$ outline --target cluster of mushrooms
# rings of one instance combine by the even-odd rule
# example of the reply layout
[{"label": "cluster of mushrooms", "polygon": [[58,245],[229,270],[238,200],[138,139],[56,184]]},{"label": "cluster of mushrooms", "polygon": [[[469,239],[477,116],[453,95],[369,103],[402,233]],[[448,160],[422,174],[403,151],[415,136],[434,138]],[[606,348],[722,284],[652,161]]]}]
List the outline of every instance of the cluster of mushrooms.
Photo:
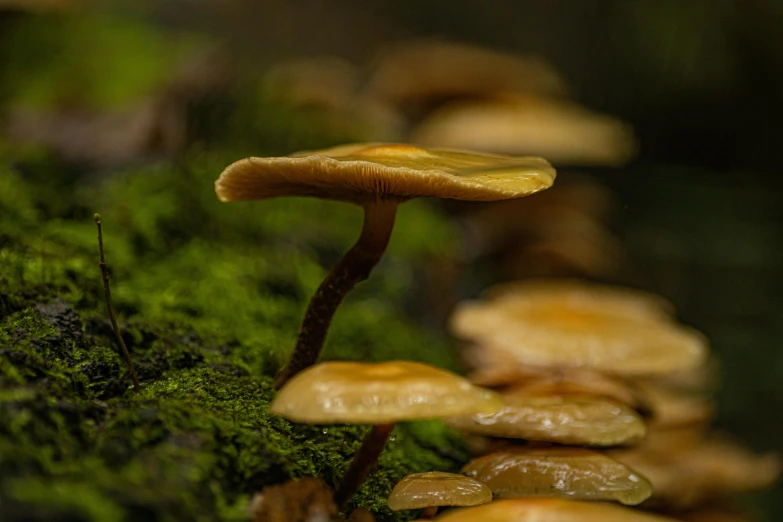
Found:
[{"label": "cluster of mushrooms", "polygon": [[[311,196],[362,206],[365,218],[359,238],[327,275],[309,302],[290,360],[273,382],[278,392],[269,409],[296,424],[367,424],[369,431],[334,492],[314,476],[266,488],[253,500],[252,513],[257,522],[326,522],[344,520],[350,500],[372,470],[397,422],[438,419],[464,434],[476,456],[457,474],[434,471],[406,476],[391,492],[387,504],[392,511],[419,510],[421,519],[500,522],[745,521],[726,497],[731,493],[764,487],[776,478],[779,465],[774,457],[753,455],[731,441],[709,434],[713,372],[704,335],[677,322],[669,302],[647,293],[565,279],[534,279],[491,288],[480,301],[460,303],[451,315],[450,330],[464,342],[464,360],[471,369],[469,379],[419,362],[397,361],[378,363],[318,361],[333,315],[348,292],[367,277],[386,251],[399,205],[418,196],[505,204],[551,187],[555,178],[555,169],[541,157],[499,155],[549,151],[561,162],[617,164],[628,158],[633,140],[625,125],[563,101],[564,87],[558,76],[544,63],[454,44],[428,43],[396,50],[380,64],[361,91],[346,65],[334,62],[322,70],[314,63],[290,64],[269,74],[269,80],[301,103],[330,107],[338,114],[385,115],[380,128],[400,130],[393,123],[404,112],[406,143],[360,143],[280,157],[243,159],[227,167],[215,183],[221,201],[255,200],[286,196]],[[528,208],[555,221],[568,213],[566,191],[549,203]],[[581,224],[600,204],[600,192],[593,205],[555,229],[577,228],[567,237],[592,237]],[[479,222],[487,231],[509,230],[510,212],[489,213]],[[487,144],[470,140],[492,135],[475,118],[480,112],[501,131]],[[357,522],[374,520],[368,510],[356,509],[348,519]],[[589,182],[571,185],[573,194],[596,194]],[[462,134],[443,131],[449,119],[458,121]],[[565,256],[579,265],[584,256],[570,251]],[[507,242],[508,234],[501,232],[497,243]],[[458,146],[482,150],[478,152],[449,148]],[[549,113],[536,113],[532,107],[544,107]],[[430,142],[445,148],[420,148]]]}]

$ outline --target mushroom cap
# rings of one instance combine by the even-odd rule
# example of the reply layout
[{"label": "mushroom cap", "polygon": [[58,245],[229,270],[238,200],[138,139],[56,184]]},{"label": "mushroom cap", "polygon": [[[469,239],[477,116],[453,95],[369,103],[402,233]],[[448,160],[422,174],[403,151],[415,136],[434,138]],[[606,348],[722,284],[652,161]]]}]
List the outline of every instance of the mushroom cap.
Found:
[{"label": "mushroom cap", "polygon": [[677,436],[661,440],[657,436],[637,448],[611,451],[610,455],[647,476],[653,485],[654,494],[646,504],[681,509],[700,505],[703,501],[732,493],[763,489],[773,483],[780,474],[781,466],[780,460],[775,455],[757,455],[731,441],[715,438],[680,440],[688,437],[680,430],[673,430]]},{"label": "mushroom cap", "polygon": [[652,487],[647,479],[614,459],[603,454],[580,448],[559,447],[545,448],[521,448],[507,449],[474,459],[462,469],[462,473],[488,485],[496,498],[506,498],[536,496],[545,496],[589,500],[608,500],[630,505],[639,504],[652,495]]},{"label": "mushroom cap", "polygon": [[708,398],[706,394],[681,390],[648,382],[637,382],[636,385],[652,413],[652,422],[659,427],[664,427],[698,425],[706,425],[712,420],[714,409],[713,401]]},{"label": "mushroom cap", "polygon": [[517,393],[503,396],[504,406],[495,413],[450,418],[445,421],[452,428],[465,432],[495,437],[512,438],[577,445],[612,446],[637,442],[645,436],[646,428],[640,416],[631,409],[613,401],[596,397],[537,396]]},{"label": "mushroom cap", "polygon": [[296,375],[281,390],[270,406],[270,411],[295,422],[315,424],[356,423],[369,424],[383,424],[409,420],[430,419],[458,415],[497,411],[502,403],[495,393],[475,386],[465,379],[447,371],[425,364],[407,361],[392,361],[383,363],[327,362],[314,365]]},{"label": "mushroom cap", "polygon": [[362,143],[340,146],[323,150],[298,153],[290,156],[265,158],[252,157],[237,161],[223,171],[215,184],[216,193],[222,201],[252,200],[283,196],[310,196],[362,204],[383,199],[403,200],[425,196],[475,201],[491,201],[523,197],[550,187],[555,179],[555,171],[545,159],[536,157],[514,157],[483,154],[466,151],[425,149],[403,144]]},{"label": "mushroom cap", "polygon": [[491,292],[486,301],[463,303],[457,307],[451,321],[451,329],[457,335],[480,345],[481,357],[504,364],[510,369],[515,365],[530,365],[546,367],[587,368],[624,375],[659,375],[681,370],[695,369],[705,361],[707,354],[707,342],[703,335],[695,330],[675,323],[658,301],[642,298],[643,294],[584,284],[578,292],[554,282],[552,291],[546,291],[545,282],[531,285],[520,284]]},{"label": "mushroom cap", "polygon": [[395,486],[388,498],[388,506],[393,511],[407,510],[438,506],[471,506],[483,504],[492,501],[492,492],[489,487],[471,478],[457,474],[441,472],[426,472],[407,475]]},{"label": "mushroom cap", "polygon": [[554,371],[550,369],[546,372],[537,374],[531,369],[529,373],[523,374],[508,388],[503,392],[507,395],[518,393],[541,396],[548,395],[557,395],[566,397],[585,396],[610,399],[621,404],[637,409],[646,405],[639,393],[635,383],[631,383],[619,377],[586,369],[558,369]]},{"label": "mushroom cap", "polygon": [[675,522],[674,519],[610,504],[548,498],[520,498],[499,500],[480,506],[455,510],[438,517],[439,522],[603,522]]},{"label": "mushroom cap", "polygon": [[513,55],[475,46],[453,42],[439,41],[416,41],[403,45],[396,46],[381,56],[368,84],[368,92],[401,107],[431,106],[446,99],[483,97],[496,99],[521,93],[534,93],[550,95],[562,95],[567,90],[563,77],[550,65],[538,57]]},{"label": "mushroom cap", "polygon": [[531,97],[518,99],[512,102],[482,101],[447,105],[431,114],[413,133],[411,140],[415,145],[463,148],[503,154],[539,154],[547,157],[556,164],[571,165],[595,165],[618,166],[625,164],[636,155],[637,145],[630,126],[610,116],[594,112],[572,102]]}]

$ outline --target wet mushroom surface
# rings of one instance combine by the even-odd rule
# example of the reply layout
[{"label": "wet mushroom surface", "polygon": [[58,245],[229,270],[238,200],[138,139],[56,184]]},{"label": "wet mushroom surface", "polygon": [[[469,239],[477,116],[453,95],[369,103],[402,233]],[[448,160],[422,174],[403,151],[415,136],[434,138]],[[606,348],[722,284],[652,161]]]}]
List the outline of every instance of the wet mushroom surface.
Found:
[{"label": "wet mushroom surface", "polygon": [[635,411],[619,403],[599,397],[582,396],[572,397],[557,395],[533,395],[521,393],[507,393],[502,395],[504,405],[498,412],[467,417],[450,418],[445,421],[449,426],[463,432],[498,437],[591,446],[612,446],[639,442],[646,433],[645,423]]},{"label": "wet mushroom surface", "polygon": [[546,448],[509,448],[473,460],[463,468],[462,473],[488,485],[496,498],[533,497],[538,496],[568,498],[580,500],[608,500],[630,505],[639,504],[652,495],[652,487],[647,479],[611,457],[585,449],[562,447]]},{"label": "wet mushroom surface", "polygon": [[440,418],[453,415],[496,411],[502,403],[495,393],[475,386],[465,379],[447,371],[429,365],[407,361],[394,361],[383,363],[325,362],[313,366],[296,375],[282,388],[270,406],[270,411],[295,422],[314,424],[358,423],[373,425],[336,489],[335,499],[339,508],[345,508],[376,462],[393,430],[395,422]]}]

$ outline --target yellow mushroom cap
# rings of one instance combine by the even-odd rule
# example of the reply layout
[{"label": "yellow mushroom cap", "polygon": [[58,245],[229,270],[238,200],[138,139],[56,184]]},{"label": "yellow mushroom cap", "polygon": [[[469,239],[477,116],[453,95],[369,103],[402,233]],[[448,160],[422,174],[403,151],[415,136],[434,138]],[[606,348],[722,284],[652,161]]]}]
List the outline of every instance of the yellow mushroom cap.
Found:
[{"label": "yellow mushroom cap", "polygon": [[536,496],[549,496],[588,500],[609,500],[631,505],[640,503],[652,495],[652,488],[648,480],[621,463],[603,454],[580,448],[553,447],[544,449],[534,448],[511,448],[474,459],[463,468],[461,472],[489,486],[496,498],[506,498]]},{"label": "yellow mushroom cap", "polygon": [[539,154],[550,158],[555,164],[570,165],[596,165],[619,166],[631,160],[636,155],[637,145],[630,126],[608,115],[597,113],[572,102],[535,97],[519,98],[505,102],[489,102],[485,101],[451,104],[437,111],[425,120],[413,133],[412,142],[424,146],[465,148],[503,154]]},{"label": "yellow mushroom cap", "polygon": [[628,407],[604,398],[549,396],[539,396],[517,393],[503,396],[504,406],[496,413],[450,418],[446,421],[449,426],[460,431],[488,436],[554,442],[564,444],[602,446],[612,446],[637,442],[643,438],[646,432],[645,424],[639,415]]},{"label": "yellow mushroom cap", "polygon": [[484,359],[499,361],[511,368],[515,365],[529,365],[545,367],[586,368],[624,375],[659,375],[677,371],[694,369],[704,363],[707,355],[707,340],[697,331],[675,323],[661,305],[631,293],[615,292],[605,287],[584,285],[581,291],[575,292],[555,286],[554,292],[546,292],[533,286],[518,285],[518,292],[497,292],[484,301],[464,303],[457,308],[451,320],[451,330],[459,336],[480,344]]},{"label": "yellow mushroom cap", "polygon": [[339,146],[329,149],[300,153],[291,156],[266,158],[252,157],[237,161],[226,168],[215,183],[216,193],[222,201],[254,200],[282,196],[311,196],[361,204],[387,198],[403,201],[415,197],[434,197],[478,201],[491,201],[522,197],[550,187],[555,179],[555,171],[544,158],[500,156],[453,150],[422,149],[410,145],[365,143]]},{"label": "yellow mushroom cap", "polygon": [[355,423],[370,424],[383,424],[409,420],[428,419],[496,411],[502,403],[495,393],[475,386],[465,379],[447,371],[425,364],[406,361],[393,361],[383,363],[327,362],[314,365],[296,375],[282,388],[270,407],[271,411],[292,421],[315,424]]},{"label": "yellow mushroom cap", "polygon": [[546,498],[524,498],[499,500],[480,506],[455,510],[438,517],[438,522],[580,522],[676,522],[669,518],[610,504]]},{"label": "yellow mushroom cap", "polygon": [[473,506],[487,503],[492,500],[492,492],[487,486],[471,478],[457,474],[441,472],[427,472],[408,475],[395,486],[388,499],[388,506],[393,511],[408,510],[439,506]]}]

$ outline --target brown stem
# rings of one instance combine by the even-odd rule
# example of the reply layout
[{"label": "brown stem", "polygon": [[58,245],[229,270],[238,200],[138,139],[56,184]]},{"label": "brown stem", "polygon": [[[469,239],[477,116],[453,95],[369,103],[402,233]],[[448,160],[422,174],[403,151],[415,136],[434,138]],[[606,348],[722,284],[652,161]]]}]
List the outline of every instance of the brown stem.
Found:
[{"label": "brown stem", "polygon": [[99,267],[101,268],[105,297],[108,311],[115,336],[128,366],[133,383],[134,389],[137,394],[140,390],[140,386],[131,357],[122,337],[119,329],[115,311],[112,305],[109,281],[109,272],[105,260],[103,244],[102,227],[101,216],[97,212],[94,216],[98,231],[98,243],[100,259]]},{"label": "brown stem", "polygon": [[354,457],[335,494],[335,500],[340,510],[344,510],[350,500],[376,464],[381,453],[394,427],[394,423],[374,425],[371,430],[365,437],[359,450]]},{"label": "brown stem", "polygon": [[424,509],[422,513],[421,518],[422,519],[428,520],[430,519],[434,519],[438,511],[438,506],[433,506],[425,508]]},{"label": "brown stem", "polygon": [[288,364],[276,377],[274,387],[278,390],[291,378],[317,361],[323,346],[331,320],[346,294],[358,283],[366,279],[384,254],[393,228],[398,201],[378,201],[366,205],[364,209],[364,223],[360,237],[352,247],[329,272],[311,299],[298,334],[297,341]]}]

